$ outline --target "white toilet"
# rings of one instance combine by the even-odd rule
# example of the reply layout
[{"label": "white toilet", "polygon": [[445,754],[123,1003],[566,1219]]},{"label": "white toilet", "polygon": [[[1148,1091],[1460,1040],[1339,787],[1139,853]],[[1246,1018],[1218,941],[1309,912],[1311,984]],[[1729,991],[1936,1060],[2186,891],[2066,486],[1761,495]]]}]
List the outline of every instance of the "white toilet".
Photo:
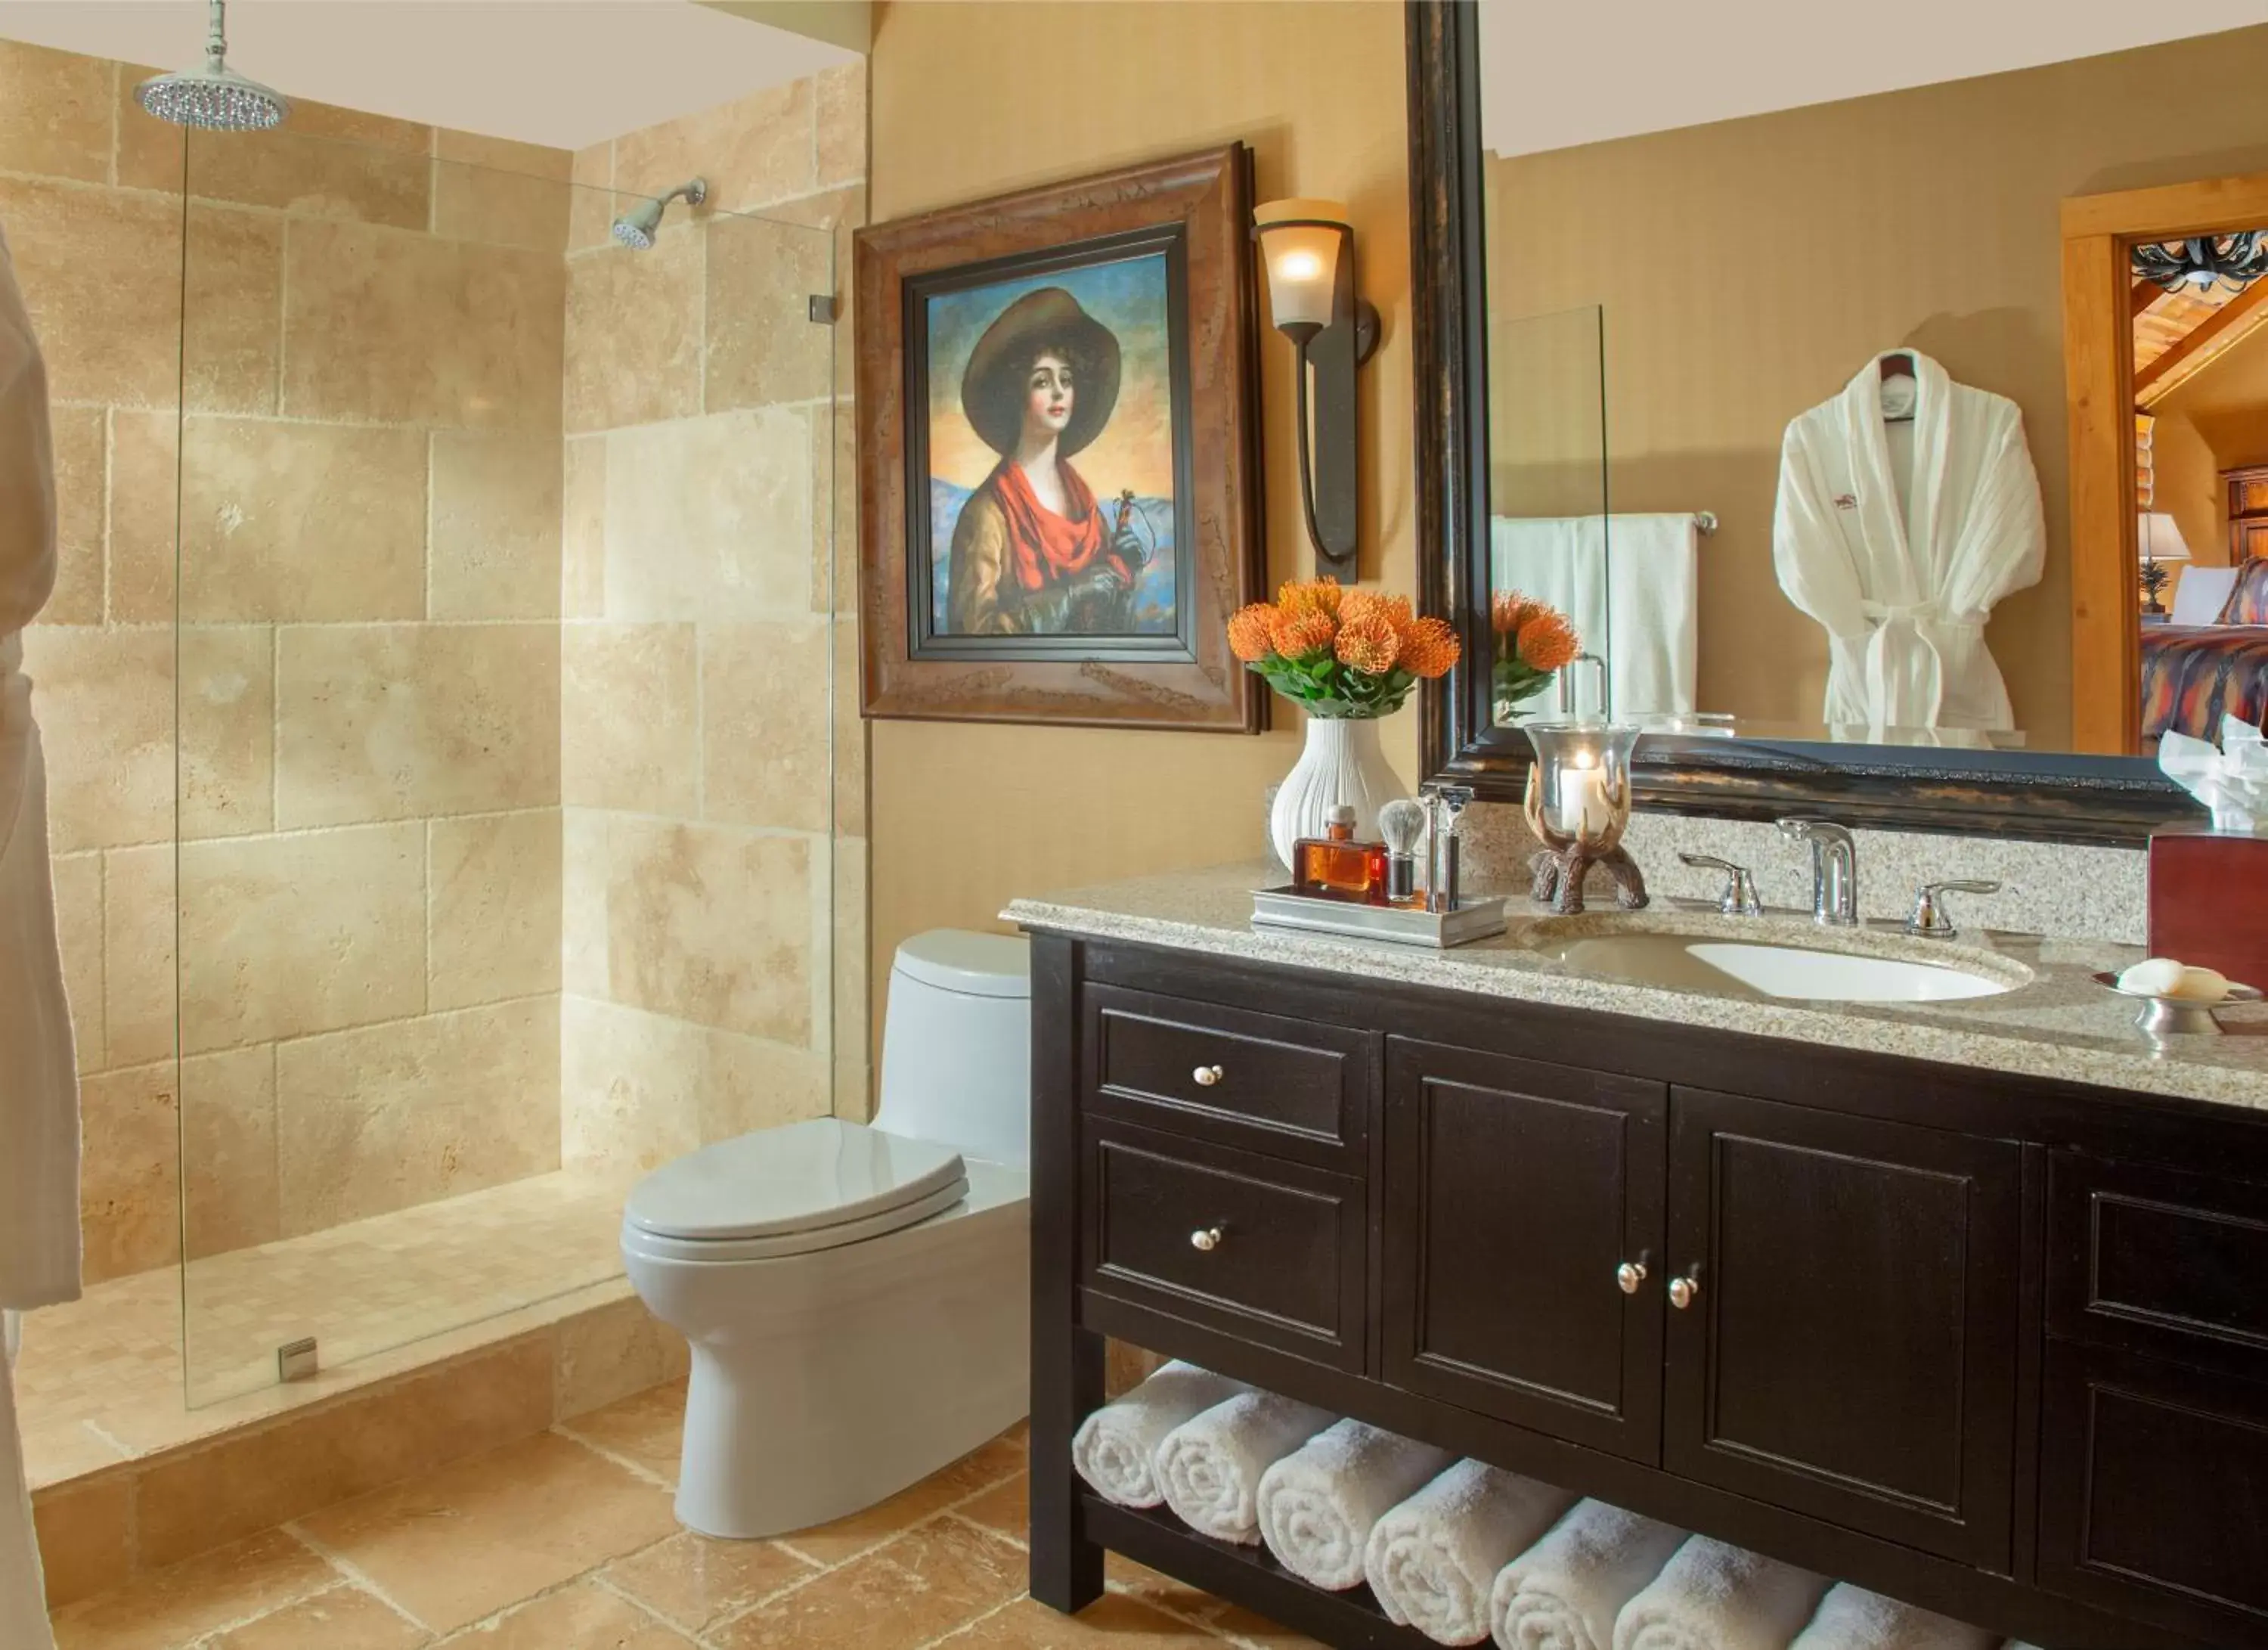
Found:
[{"label": "white toilet", "polygon": [[994,1437],[1027,1413],[1029,968],[1024,939],[939,930],[910,939],[898,951],[888,986],[879,1111],[871,1128],[826,1117],[755,1132],[706,1147],[654,1171],[630,1191],[621,1238],[628,1278],[650,1310],[691,1343],[691,1373],[676,1511],[684,1525],[713,1537],[760,1538],[826,1522],[880,1501]]}]

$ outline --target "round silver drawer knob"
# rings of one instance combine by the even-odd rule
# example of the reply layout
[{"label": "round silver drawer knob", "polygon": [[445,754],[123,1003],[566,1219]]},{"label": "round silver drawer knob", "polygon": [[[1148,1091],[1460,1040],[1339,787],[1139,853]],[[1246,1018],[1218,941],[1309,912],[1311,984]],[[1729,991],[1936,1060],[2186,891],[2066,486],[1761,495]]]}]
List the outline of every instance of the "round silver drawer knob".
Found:
[{"label": "round silver drawer knob", "polygon": [[1668,1297],[1673,1307],[1681,1310],[1688,1309],[1700,1295],[1700,1285],[1697,1278],[1688,1275],[1673,1279],[1668,1286]]},{"label": "round silver drawer knob", "polygon": [[1191,1233],[1190,1241],[1192,1247],[1201,1252],[1209,1253],[1216,1249],[1223,1240],[1224,1233],[1222,1227],[1213,1226]]},{"label": "round silver drawer knob", "polygon": [[1219,1084],[1223,1079],[1225,1074],[1223,1066],[1217,1064],[1196,1068],[1193,1073],[1193,1079],[1198,1086],[1208,1087]]},{"label": "round silver drawer knob", "polygon": [[1619,1290],[1626,1295],[1635,1295],[1648,1275],[1645,1263],[1625,1262],[1619,1265],[1615,1274]]}]

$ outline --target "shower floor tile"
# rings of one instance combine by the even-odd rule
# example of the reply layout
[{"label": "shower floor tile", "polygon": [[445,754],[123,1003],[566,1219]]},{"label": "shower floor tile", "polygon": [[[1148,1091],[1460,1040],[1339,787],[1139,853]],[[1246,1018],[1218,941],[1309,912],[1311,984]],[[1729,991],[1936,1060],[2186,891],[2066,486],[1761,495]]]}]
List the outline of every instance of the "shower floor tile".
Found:
[{"label": "shower floor tile", "polygon": [[[1110,1593],[1074,1619],[1035,1605],[1024,1593],[1024,1440],[1020,1426],[889,1502],[835,1526],[758,1543],[718,1543],[676,1528],[666,1510],[667,1478],[645,1462],[675,1449],[684,1404],[682,1385],[656,1389],[544,1434],[373,1493],[57,1612],[58,1650],[390,1650],[462,1646],[465,1650],[718,1650],[855,1645],[872,1650],[1318,1650],[1312,1641],[1114,1556],[1107,1570]],[[638,1440],[634,1457],[598,1440]]]},{"label": "shower floor tile", "polygon": [[[16,1382],[29,1476],[35,1490],[208,1436],[395,1373],[450,1350],[432,1344],[437,1336],[470,1343],[588,1301],[596,1290],[624,1293],[617,1242],[621,1190],[557,1172],[288,1240],[195,1261],[186,1271],[171,1267],[96,1285],[81,1300],[27,1315]],[[312,1381],[276,1383],[276,1348],[306,1335],[318,1338],[322,1373]]]}]

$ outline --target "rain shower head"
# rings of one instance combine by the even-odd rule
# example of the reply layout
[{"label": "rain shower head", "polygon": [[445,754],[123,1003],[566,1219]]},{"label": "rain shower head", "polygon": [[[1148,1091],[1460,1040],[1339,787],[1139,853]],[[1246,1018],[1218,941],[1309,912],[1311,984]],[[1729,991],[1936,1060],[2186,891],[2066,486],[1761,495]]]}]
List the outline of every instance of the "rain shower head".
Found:
[{"label": "rain shower head", "polygon": [[631,211],[615,219],[612,226],[613,238],[622,246],[636,250],[650,249],[654,244],[660,220],[669,202],[681,196],[691,205],[700,205],[707,197],[705,180],[696,178],[654,198],[644,202]]},{"label": "rain shower head", "polygon": [[202,68],[162,75],[142,83],[136,90],[137,99],[147,114],[179,126],[224,131],[266,130],[280,125],[289,114],[289,102],[282,95],[229,69],[225,63],[225,0],[210,0],[209,38]]}]

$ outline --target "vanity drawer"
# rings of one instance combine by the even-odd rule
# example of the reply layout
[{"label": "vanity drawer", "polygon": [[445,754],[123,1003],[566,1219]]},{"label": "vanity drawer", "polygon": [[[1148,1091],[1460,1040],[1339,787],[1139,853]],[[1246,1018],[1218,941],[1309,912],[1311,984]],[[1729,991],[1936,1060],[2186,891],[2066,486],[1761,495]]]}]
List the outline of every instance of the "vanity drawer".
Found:
[{"label": "vanity drawer", "polygon": [[1378,1040],[1371,1034],[1239,1008],[1101,985],[1086,988],[1085,1104],[1093,1114],[1231,1145],[1246,1147],[1351,1174],[1361,1175]]},{"label": "vanity drawer", "polygon": [[2268,1376],[2268,1185],[2058,1152],[2052,1155],[2048,1307],[2052,1332],[2073,1339],[2227,1368],[2240,1374]]},{"label": "vanity drawer", "polygon": [[1123,1124],[1101,1123],[1089,1128],[1085,1153],[1082,1277],[1086,1287],[1352,1371],[1363,1367],[1366,1250],[1364,1184],[1344,1176]]}]

